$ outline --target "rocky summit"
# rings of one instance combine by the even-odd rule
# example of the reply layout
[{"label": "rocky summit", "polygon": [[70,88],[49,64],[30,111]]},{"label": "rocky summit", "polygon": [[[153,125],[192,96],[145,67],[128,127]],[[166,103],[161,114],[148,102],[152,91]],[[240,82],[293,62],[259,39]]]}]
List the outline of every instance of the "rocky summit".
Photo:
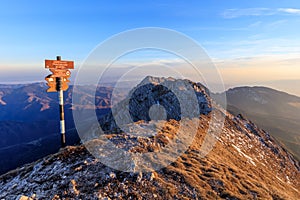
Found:
[{"label": "rocky summit", "polygon": [[197,117],[201,114],[208,114],[212,109],[212,108],[209,90],[200,83],[195,83],[189,80],[185,80],[170,78],[163,78],[148,76],[129,92],[128,96],[114,107],[111,112],[100,120],[100,123],[103,130],[108,131],[117,129],[124,125],[142,120],[145,121],[151,121],[151,119],[159,120],[168,120],[170,119],[181,120],[181,118],[192,118]]},{"label": "rocky summit", "polygon": [[[126,172],[116,170],[103,164],[103,160],[99,160],[87,151],[85,147],[98,142],[97,138],[93,138],[84,145],[67,147],[54,154],[0,176],[0,199],[107,199],[293,199],[300,199],[300,167],[298,161],[265,131],[261,129],[241,115],[235,116],[220,108],[212,108],[213,101],[209,96],[207,90],[201,84],[197,84],[190,81],[180,81],[173,79],[147,78],[152,81],[152,85],[148,83],[137,86],[127,98],[128,105],[141,106],[131,112],[131,121],[126,125],[131,127],[140,126],[150,126],[157,130],[152,134],[145,135],[141,134],[133,128],[126,129],[126,133],[121,130],[116,130],[115,123],[108,123],[113,115],[109,114],[104,120],[106,129],[104,137],[111,141],[118,148],[134,153],[141,154],[149,152],[158,152],[162,150],[174,141],[178,140],[177,135],[183,120],[185,120],[185,132],[196,132],[187,150],[168,165],[155,171]],[[195,91],[200,113],[198,117],[191,115],[186,118],[167,110],[177,107],[176,101],[171,100],[175,95],[177,99],[183,98],[173,94],[167,88],[158,85],[165,81],[174,83],[178,89],[184,84],[189,84]],[[202,147],[209,129],[211,121],[220,115],[225,117],[224,125],[221,132],[213,137],[217,140],[210,152],[203,156]],[[151,105],[158,105],[157,100],[165,109],[165,119],[159,118],[151,121]],[[136,115],[136,112],[145,112],[150,115]],[[198,126],[194,126],[196,117],[199,122]],[[143,86],[143,93],[137,90]],[[174,106],[170,102],[175,102]],[[145,108],[150,110],[146,112]]]}]

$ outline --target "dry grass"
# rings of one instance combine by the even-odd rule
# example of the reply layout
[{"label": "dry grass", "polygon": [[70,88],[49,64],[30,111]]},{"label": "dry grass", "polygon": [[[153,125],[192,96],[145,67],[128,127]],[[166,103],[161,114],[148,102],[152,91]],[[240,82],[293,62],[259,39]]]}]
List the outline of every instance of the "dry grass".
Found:
[{"label": "dry grass", "polygon": [[[200,157],[200,149],[208,127],[210,115],[201,117],[201,124],[189,149],[170,165],[156,172],[143,173],[142,175],[122,172],[111,169],[98,162],[87,152],[83,146],[67,148],[58,153],[20,169],[14,171],[2,176],[1,180],[9,183],[14,177],[19,176],[20,180],[29,180],[35,177],[40,178],[40,174],[47,174],[54,164],[60,161],[62,171],[47,177],[45,182],[41,182],[28,190],[24,195],[30,195],[38,189],[55,199],[91,199],[108,197],[112,199],[294,199],[300,199],[300,192],[296,190],[300,188],[300,173],[292,163],[286,151],[277,145],[272,139],[270,144],[261,130],[257,129],[259,137],[250,131],[246,129],[242,121],[232,121],[228,116],[219,141],[215,145],[212,151],[204,157]],[[125,135],[115,134],[106,135],[110,139],[126,137],[126,141],[132,140],[134,144],[129,151],[142,153],[147,152],[159,151],[177,137],[179,122],[172,120],[163,124],[162,129],[156,136],[149,138],[131,138]],[[33,174],[34,165],[40,163],[43,168]],[[6,190],[18,195],[18,188],[11,188]],[[90,141],[91,146],[97,146],[99,141]],[[269,147],[261,143],[258,138],[262,138]],[[240,150],[244,153],[239,153],[233,145],[239,146]],[[251,163],[245,155],[252,158],[255,165]],[[259,153],[264,152],[265,157],[260,159]],[[51,188],[53,184],[57,185],[56,189]],[[248,148],[248,144],[253,145]],[[277,153],[273,153],[275,148]],[[61,176],[67,174],[65,178]]]}]

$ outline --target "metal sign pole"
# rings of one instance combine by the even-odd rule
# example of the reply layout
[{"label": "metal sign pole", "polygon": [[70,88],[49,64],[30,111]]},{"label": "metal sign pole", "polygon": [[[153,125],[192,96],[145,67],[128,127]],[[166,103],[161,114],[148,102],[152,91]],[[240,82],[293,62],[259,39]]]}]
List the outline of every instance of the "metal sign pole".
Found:
[{"label": "metal sign pole", "polygon": [[[60,86],[60,89],[58,93],[59,95],[59,103],[60,119],[60,124],[61,140],[61,146],[64,147],[66,146],[65,131],[65,127],[64,110],[64,106],[63,95],[63,91]],[[59,83],[60,82],[61,82],[61,78],[57,78]],[[61,84],[57,84],[61,86]]]},{"label": "metal sign pole", "polygon": [[[66,146],[65,131],[65,127],[64,110],[64,102],[63,97],[62,82],[62,78],[60,77],[58,77],[56,78],[57,86],[59,100],[59,104],[60,118],[60,125],[61,141],[61,146],[64,147]],[[57,60],[61,60],[61,57],[59,56],[57,56]]]},{"label": "metal sign pole", "polygon": [[57,56],[57,60],[45,60],[45,68],[50,70],[53,74],[51,74],[45,77],[45,81],[46,80],[49,87],[46,92],[58,92],[59,103],[60,119],[60,124],[61,142],[61,146],[64,147],[66,146],[65,129],[64,108],[63,90],[64,91],[65,91],[69,88],[67,83],[71,82],[67,79],[70,77],[71,73],[68,69],[74,69],[74,61],[63,61],[61,60],[61,56]]}]

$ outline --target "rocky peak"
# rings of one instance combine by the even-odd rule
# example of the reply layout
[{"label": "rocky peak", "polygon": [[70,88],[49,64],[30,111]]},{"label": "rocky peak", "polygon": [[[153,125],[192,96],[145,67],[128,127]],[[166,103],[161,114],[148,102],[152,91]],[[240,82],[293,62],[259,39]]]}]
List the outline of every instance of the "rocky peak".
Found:
[{"label": "rocky peak", "polygon": [[176,81],[176,79],[172,77],[164,78],[166,77],[160,77],[146,76],[141,82],[139,85],[143,85],[146,84],[151,83],[155,85],[161,84],[162,83],[166,81]]},{"label": "rocky peak", "polygon": [[[265,131],[261,129],[241,115],[235,116],[217,108],[200,113],[198,126],[194,126],[194,118],[185,118],[185,131],[186,135],[196,130],[196,134],[187,150],[183,152],[176,160],[165,167],[155,171],[133,173],[119,171],[104,165],[104,160],[99,160],[94,157],[86,150],[85,146],[67,147],[55,154],[10,172],[0,177],[0,198],[14,199],[22,195],[36,199],[300,199],[300,170],[298,162]],[[170,105],[175,99],[169,90],[158,85],[147,83],[137,87],[126,100],[141,108],[135,110],[131,115],[140,121],[131,121],[127,126],[131,124],[143,126],[159,126],[160,131],[153,134],[146,133],[142,136],[134,134],[140,129],[128,128],[128,134],[121,134],[110,129],[114,126],[107,126],[107,132],[103,136],[110,140],[112,145],[129,152],[139,154],[161,151],[171,143],[176,142],[179,128],[183,119],[172,119],[158,120],[159,123],[149,122],[133,114],[145,111],[143,107],[152,104],[157,105],[156,100],[162,97],[162,102],[166,101],[165,107]],[[218,115],[225,115],[224,126],[221,133],[216,137],[217,141],[210,152],[203,158],[201,149],[209,130],[211,119]],[[197,95],[206,100],[207,109],[211,107],[205,90]],[[85,142],[86,147],[95,144],[100,145],[98,138]],[[114,116],[126,117],[122,103],[118,110],[119,114]],[[112,115],[108,115],[104,122],[114,119]],[[202,89],[198,84],[191,86]],[[197,106],[201,105],[202,101],[198,101]],[[173,101],[168,101],[170,97]],[[113,159],[109,157],[104,159]]]},{"label": "rocky peak", "polygon": [[172,119],[179,120],[183,117],[192,118],[197,117],[201,114],[207,114],[211,112],[212,108],[212,104],[208,89],[199,83],[195,83],[186,79],[185,80],[170,78],[164,78],[147,76],[143,81],[130,91],[126,99],[125,99],[115,106],[111,112],[100,120],[101,126],[105,131],[119,129],[116,119],[124,125],[142,120],[147,121],[151,121],[151,119],[158,119],[167,120]]}]

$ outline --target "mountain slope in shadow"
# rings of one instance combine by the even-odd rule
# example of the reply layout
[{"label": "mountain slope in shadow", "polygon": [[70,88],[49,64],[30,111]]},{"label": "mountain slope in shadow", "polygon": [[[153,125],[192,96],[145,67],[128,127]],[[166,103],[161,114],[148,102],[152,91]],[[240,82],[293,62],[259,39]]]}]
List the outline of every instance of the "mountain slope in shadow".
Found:
[{"label": "mountain slope in shadow", "polygon": [[279,141],[283,143],[296,157],[300,161],[300,97],[295,96],[287,93],[264,87],[238,87],[226,91],[227,101],[228,105],[227,106],[228,111],[236,115],[240,113],[248,118],[260,127],[267,131]]}]

